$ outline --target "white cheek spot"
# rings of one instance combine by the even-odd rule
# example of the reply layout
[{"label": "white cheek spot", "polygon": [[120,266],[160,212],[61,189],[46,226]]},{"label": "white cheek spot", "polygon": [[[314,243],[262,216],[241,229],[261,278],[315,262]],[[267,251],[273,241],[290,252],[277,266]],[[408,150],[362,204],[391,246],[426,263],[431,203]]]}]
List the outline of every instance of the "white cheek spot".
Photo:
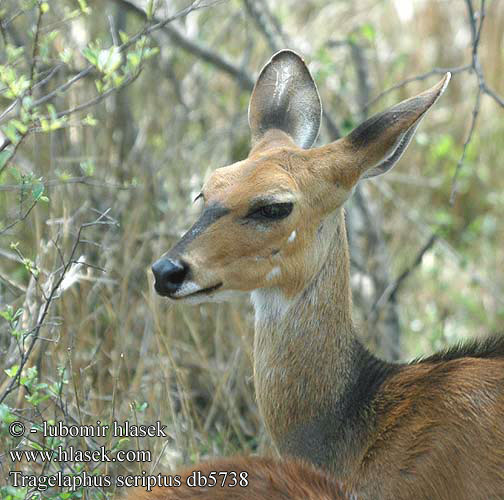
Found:
[{"label": "white cheek spot", "polygon": [[292,243],[296,238],[297,234],[295,229],[290,235],[287,241],[289,242],[287,243]]},{"label": "white cheek spot", "polygon": [[275,278],[277,276],[281,274],[281,271],[279,266],[275,267],[267,274],[266,278],[267,280],[271,280]]}]

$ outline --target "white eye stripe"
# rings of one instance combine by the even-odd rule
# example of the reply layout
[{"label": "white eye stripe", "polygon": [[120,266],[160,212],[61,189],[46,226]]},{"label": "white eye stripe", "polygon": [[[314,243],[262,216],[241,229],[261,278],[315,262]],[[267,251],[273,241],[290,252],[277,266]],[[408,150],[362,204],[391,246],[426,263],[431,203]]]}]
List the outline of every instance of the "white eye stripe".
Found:
[{"label": "white eye stripe", "polygon": [[296,200],[295,196],[290,192],[280,193],[272,193],[268,195],[262,195],[250,201],[254,205],[278,204],[283,203],[294,203]]},{"label": "white eye stripe", "polygon": [[287,241],[290,243],[291,243],[295,240],[297,235],[296,230],[294,230],[290,235]]}]

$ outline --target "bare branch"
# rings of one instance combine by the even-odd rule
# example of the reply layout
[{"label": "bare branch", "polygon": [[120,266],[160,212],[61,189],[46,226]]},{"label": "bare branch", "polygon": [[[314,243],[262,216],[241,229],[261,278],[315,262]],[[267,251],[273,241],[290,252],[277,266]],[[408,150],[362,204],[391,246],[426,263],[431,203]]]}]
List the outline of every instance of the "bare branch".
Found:
[{"label": "bare branch", "polygon": [[79,228],[78,233],[71,250],[70,255],[61,272],[56,282],[52,287],[50,292],[46,299],[36,324],[30,332],[31,338],[29,346],[22,354],[17,372],[4,391],[0,398],[0,403],[2,403],[8,395],[18,386],[23,369],[28,361],[33,350],[39,338],[40,330],[45,323],[51,306],[56,298],[61,285],[70,268],[74,265],[76,251],[81,241],[81,232],[88,227],[100,224],[112,224],[103,220],[108,211],[99,216],[94,222],[82,224]]},{"label": "bare branch", "polygon": [[457,163],[454,175],[452,181],[452,185],[449,202],[452,206],[454,203],[458,188],[458,184],[457,182],[460,170],[464,163],[466,155],[467,149],[472,139],[475,128],[476,122],[479,113],[480,105],[481,93],[481,88],[478,88],[475,104],[472,111],[472,117],[470,126],[468,134],[463,146],[462,155]]},{"label": "bare branch", "polygon": [[453,67],[438,67],[424,73],[411,77],[407,78],[383,91],[376,96],[368,102],[367,101],[366,108],[368,109],[377,102],[384,97],[390,93],[396,90],[405,86],[410,83],[417,81],[422,81],[432,76],[437,75],[443,75],[449,72],[455,74],[470,70],[472,67],[471,63],[466,65],[459,66]]},{"label": "bare branch", "polygon": [[483,88],[483,92],[495,100],[500,106],[504,108],[504,99],[501,97],[492,89],[485,83]]},{"label": "bare branch", "polygon": [[[206,62],[216,67],[239,82],[242,87],[247,90],[252,90],[254,83],[252,77],[243,70],[228,61],[221,56],[213,52],[208,48],[197,42],[189,39],[173,26],[163,22],[158,22],[153,26],[158,26],[166,34],[167,34],[176,45]],[[143,19],[147,19],[145,11],[129,0],[112,0]]]},{"label": "bare branch", "polygon": [[251,18],[253,19],[256,25],[260,30],[267,41],[270,48],[274,52],[278,51],[281,47],[275,33],[270,29],[269,20],[265,18],[264,5],[259,5],[259,0],[243,0],[246,9]]},{"label": "bare branch", "polygon": [[[195,0],[189,6],[164,20],[155,20],[154,24],[149,25],[133,36],[125,43],[117,48],[121,52],[125,51],[143,37],[148,35],[157,30],[166,29],[168,24],[179,18],[183,17],[196,10],[215,4],[220,0],[205,2],[201,0]],[[90,65],[66,82],[44,96],[34,101],[31,107],[37,107],[49,101],[65,92],[78,81],[85,77],[95,69],[93,65]],[[0,152],[5,150],[12,142],[7,138],[0,147]],[[2,113],[0,119],[5,119],[6,115],[17,106],[11,105],[7,112]],[[73,111],[73,112],[84,109],[93,104],[85,103],[82,107]],[[20,96],[15,102],[20,103],[24,96]],[[146,15],[139,9],[144,15],[145,19],[147,19]],[[95,104],[103,99],[99,99]]]},{"label": "bare branch", "polygon": [[34,200],[31,205],[28,209],[22,216],[17,218],[16,220],[0,230],[0,236],[7,232],[8,230],[12,228],[20,222],[25,220],[37,204],[38,200]]},{"label": "bare branch", "polygon": [[433,233],[425,244],[420,249],[410,265],[404,269],[396,279],[391,283],[388,286],[373,307],[375,311],[381,308],[389,301],[395,298],[400,288],[408,277],[418,268],[422,261],[424,256],[434,245],[438,238],[437,233]]},{"label": "bare branch", "polygon": [[33,45],[31,62],[29,82],[30,82],[28,92],[30,95],[33,87],[37,56],[39,49],[38,43],[41,25],[43,14],[43,9],[40,3],[38,6],[38,12]]}]

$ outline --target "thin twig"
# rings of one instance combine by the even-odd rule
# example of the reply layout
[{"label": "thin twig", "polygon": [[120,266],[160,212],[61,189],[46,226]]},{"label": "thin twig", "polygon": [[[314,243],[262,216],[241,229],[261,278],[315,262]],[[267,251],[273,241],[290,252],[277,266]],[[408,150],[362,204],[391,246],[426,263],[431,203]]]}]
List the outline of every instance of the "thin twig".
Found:
[{"label": "thin twig", "polygon": [[2,229],[0,231],[0,236],[7,232],[8,230],[12,228],[20,222],[25,220],[32,211],[33,209],[37,204],[38,200],[34,200],[31,205],[25,213],[20,217],[19,217],[13,222]]},{"label": "thin twig", "polygon": [[28,95],[31,95],[32,90],[34,81],[34,77],[36,68],[36,64],[37,56],[39,48],[38,43],[40,31],[41,24],[44,11],[43,11],[41,3],[38,6],[38,13],[35,31],[34,38],[32,53],[32,59],[31,59],[29,83]]},{"label": "thin twig", "polygon": [[[89,176],[83,176],[81,177],[74,177],[63,180],[54,179],[40,182],[46,187],[58,187],[70,184],[81,184],[96,187],[100,187],[123,190],[131,190],[136,188],[135,184],[131,186],[125,186],[118,184],[109,183]],[[0,185],[0,192],[5,191],[18,191],[26,188],[26,184],[24,187],[19,184],[9,184],[7,185]]]},{"label": "thin twig", "polygon": [[480,107],[481,92],[481,88],[478,88],[476,97],[475,104],[472,111],[472,117],[470,126],[469,131],[463,146],[463,150],[460,158],[457,163],[456,167],[455,172],[452,179],[452,186],[449,201],[450,205],[454,204],[455,199],[458,189],[458,177],[461,169],[464,163],[468,147],[472,139]]},{"label": "thin twig", "polygon": [[479,16],[479,23],[477,27],[476,16],[473,9],[472,0],[466,0],[466,4],[468,12],[468,17],[473,44],[471,69],[476,75],[478,84],[478,88],[475,103],[472,112],[472,118],[468,134],[463,146],[463,150],[460,158],[456,166],[455,172],[452,179],[452,184],[449,202],[452,207],[454,203],[458,189],[458,177],[465,160],[468,147],[472,139],[480,107],[481,96],[485,86],[485,81],[482,69],[479,60],[478,51],[483,25],[485,18],[485,0],[481,0]]},{"label": "thin twig", "polygon": [[[169,24],[175,20],[185,16],[194,11],[214,4],[219,2],[220,0],[205,2],[200,0],[196,0],[187,7],[173,15],[163,20],[156,20],[156,22],[146,27],[136,34],[128,39],[129,40],[118,47],[119,52],[125,51],[143,37],[148,35],[157,30],[166,28]],[[36,107],[41,105],[64,93],[77,82],[92,72],[96,68],[92,65],[91,64],[69,80],[52,91],[36,100],[32,103],[31,107]],[[0,152],[4,151],[12,142],[7,138],[0,146]],[[76,107],[72,112],[84,109],[92,105],[88,102],[81,107]],[[94,104],[101,101],[103,97],[98,99]]]},{"label": "thin twig", "polygon": [[81,233],[85,228],[99,224],[111,224],[102,220],[107,213],[100,215],[94,222],[82,224],[79,228],[77,235],[71,250],[69,258],[61,272],[59,277],[46,299],[43,309],[35,326],[30,333],[32,335],[30,343],[27,349],[23,354],[20,360],[18,369],[16,374],[11,381],[0,398],[1,404],[5,399],[15,388],[19,384],[22,371],[30,356],[39,337],[40,331],[45,322],[50,308],[64,279],[70,268],[74,264],[76,251],[81,241]]},{"label": "thin twig", "polygon": [[[216,67],[236,80],[246,90],[252,90],[254,83],[252,77],[247,73],[200,43],[189,39],[173,26],[166,23],[158,23],[153,26],[160,26],[156,29],[160,29],[169,36],[176,45],[206,62]],[[112,0],[140,17],[146,20],[146,15],[145,11],[137,6],[132,2],[128,0]]]},{"label": "thin twig", "polygon": [[504,108],[504,99],[501,97],[492,89],[485,83],[483,87],[483,92],[495,100],[500,106]]},{"label": "thin twig", "polygon": [[400,288],[408,277],[420,266],[424,256],[434,245],[438,238],[437,233],[433,233],[425,244],[421,248],[409,266],[405,268],[395,280],[389,284],[373,307],[373,311],[381,309],[386,302],[394,300]]},{"label": "thin twig", "polygon": [[390,93],[405,86],[410,83],[417,81],[422,81],[432,76],[437,75],[443,75],[449,72],[455,74],[470,70],[473,66],[470,64],[460,66],[452,67],[437,67],[427,72],[411,77],[407,78],[400,82],[390,87],[383,91],[366,103],[366,108],[368,109],[378,101]]}]

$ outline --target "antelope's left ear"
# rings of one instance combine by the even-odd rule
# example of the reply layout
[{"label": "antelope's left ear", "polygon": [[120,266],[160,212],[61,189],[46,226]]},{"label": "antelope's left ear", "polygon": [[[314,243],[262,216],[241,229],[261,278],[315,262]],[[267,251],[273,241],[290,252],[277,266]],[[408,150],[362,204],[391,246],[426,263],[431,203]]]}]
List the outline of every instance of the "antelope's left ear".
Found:
[{"label": "antelope's left ear", "polygon": [[406,100],[366,120],[343,139],[344,143],[352,152],[357,161],[360,178],[368,178],[383,174],[392,168],[398,161],[409,144],[419,124],[426,113],[434,104],[446,89],[451,77],[451,73],[447,73],[438,84],[426,91],[412,98]]},{"label": "antelope's left ear", "polygon": [[252,135],[252,146],[255,147],[269,131],[279,130],[288,135],[293,142],[298,146],[305,149],[310,148],[317,137],[319,130],[321,118],[321,103],[316,85],[303,59],[294,51],[285,49],[276,53],[262,69],[253,90],[249,105],[249,123]]}]

